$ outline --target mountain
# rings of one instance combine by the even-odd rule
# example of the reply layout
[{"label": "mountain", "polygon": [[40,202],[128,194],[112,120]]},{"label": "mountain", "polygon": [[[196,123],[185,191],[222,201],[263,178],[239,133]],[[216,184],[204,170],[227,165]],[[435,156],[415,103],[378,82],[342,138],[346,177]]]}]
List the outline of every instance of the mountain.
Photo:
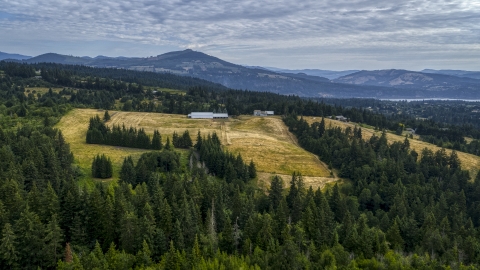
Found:
[{"label": "mountain", "polygon": [[7,59],[18,60],[22,60],[31,58],[31,56],[27,56],[18,54],[11,54],[3,52],[0,52],[0,61],[3,60]]},{"label": "mountain", "polygon": [[379,86],[400,89],[420,91],[432,98],[461,98],[476,99],[480,98],[480,80],[470,78],[447,75],[442,74],[426,73],[404,70],[389,69],[389,70],[361,71],[335,79],[334,82],[366,86]]},{"label": "mountain", "polygon": [[[279,70],[275,72],[267,68],[257,67],[247,67],[234,64],[204,53],[187,49],[144,58],[110,57],[103,56],[91,57],[78,57],[51,53],[40,55],[20,62],[27,63],[40,63],[47,62],[64,64],[81,65],[103,68],[112,68],[163,73],[199,78],[226,86],[230,88],[272,92],[287,95],[296,95],[306,97],[331,97],[348,98],[355,97],[388,99],[413,98],[457,98],[480,99],[480,80],[441,74],[433,74],[401,70],[359,71],[344,71],[306,70],[300,73],[290,73]],[[355,72],[333,80],[313,74],[329,74],[328,76],[338,76],[341,72],[346,73]]]},{"label": "mountain", "polygon": [[[259,91],[266,91],[284,94],[319,97],[324,96],[338,96],[345,92],[355,92],[356,87],[348,85],[336,85],[333,87],[329,79],[321,77],[302,74],[282,74],[263,69],[247,68],[243,66],[230,63],[215,57],[199,52],[188,49],[187,50],[171,52],[151,57],[143,58],[113,58],[100,56],[95,58],[85,57],[78,57],[49,53],[23,61],[29,63],[36,63],[47,62],[64,64],[85,65],[95,67],[101,67],[122,68],[139,71],[145,71],[167,73],[179,75],[195,77],[222,84],[228,87],[238,89],[247,89]],[[363,91],[358,92],[363,96]]]},{"label": "mountain", "polygon": [[265,69],[281,73],[289,73],[296,74],[301,73],[313,76],[325,77],[331,80],[347,75],[360,71],[358,70],[354,70],[334,71],[330,70],[312,69],[283,69],[271,67],[262,67]]},{"label": "mountain", "polygon": [[65,64],[82,65],[86,65],[91,62],[95,60],[94,59],[89,57],[76,57],[74,56],[62,55],[54,53],[47,53],[34,57],[33,57],[23,61],[23,62],[28,63],[54,63]]},{"label": "mountain", "polygon": [[437,70],[429,69],[425,69],[420,72],[427,73],[439,74],[450,75],[460,77],[464,77],[476,79],[480,79],[480,71],[475,71],[455,70]]}]

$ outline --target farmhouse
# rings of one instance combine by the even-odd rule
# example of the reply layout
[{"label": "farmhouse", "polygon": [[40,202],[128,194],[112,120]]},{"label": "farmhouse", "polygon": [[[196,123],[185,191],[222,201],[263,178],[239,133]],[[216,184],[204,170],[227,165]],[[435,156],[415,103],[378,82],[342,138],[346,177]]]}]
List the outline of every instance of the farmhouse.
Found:
[{"label": "farmhouse", "polygon": [[190,114],[188,114],[188,118],[197,119],[227,119],[228,117],[228,113],[223,113],[205,112],[193,112]]},{"label": "farmhouse", "polygon": [[274,111],[268,111],[254,110],[254,111],[253,115],[256,116],[265,116],[274,115]]}]

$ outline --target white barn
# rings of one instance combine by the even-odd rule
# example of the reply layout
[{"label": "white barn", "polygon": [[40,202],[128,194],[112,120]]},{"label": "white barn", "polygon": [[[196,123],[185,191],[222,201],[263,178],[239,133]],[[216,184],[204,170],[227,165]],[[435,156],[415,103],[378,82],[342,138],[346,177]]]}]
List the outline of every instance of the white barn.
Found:
[{"label": "white barn", "polygon": [[193,112],[189,114],[188,113],[188,118],[197,119],[227,119],[228,117],[228,113],[222,113],[204,112]]}]

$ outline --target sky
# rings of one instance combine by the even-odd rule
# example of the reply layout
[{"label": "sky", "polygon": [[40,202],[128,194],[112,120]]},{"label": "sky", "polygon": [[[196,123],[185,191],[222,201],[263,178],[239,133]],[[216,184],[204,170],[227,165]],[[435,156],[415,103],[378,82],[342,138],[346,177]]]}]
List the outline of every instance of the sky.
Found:
[{"label": "sky", "polygon": [[393,68],[419,70],[426,68],[447,69],[480,70],[480,0],[390,1],[366,0],[304,0],[300,1],[280,0],[86,0],[79,1],[64,0],[0,0],[0,51],[34,56],[50,52],[79,56],[111,56],[146,57],[188,48],[206,53],[237,64],[295,69],[307,68],[337,70],[360,69],[372,70]]}]

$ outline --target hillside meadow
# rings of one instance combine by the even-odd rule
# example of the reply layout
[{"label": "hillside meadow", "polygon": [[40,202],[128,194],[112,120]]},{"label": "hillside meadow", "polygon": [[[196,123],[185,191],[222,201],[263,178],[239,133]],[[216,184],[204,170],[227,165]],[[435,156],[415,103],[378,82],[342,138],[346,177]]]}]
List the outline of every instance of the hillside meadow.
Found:
[{"label": "hillside meadow", "polygon": [[[296,171],[302,173],[307,186],[322,187],[327,183],[338,180],[331,176],[327,166],[314,155],[298,146],[294,135],[290,133],[280,117],[264,117],[242,116],[225,120],[197,119],[190,119],[183,115],[137,112],[109,111],[111,118],[106,125],[124,125],[128,127],[144,128],[147,134],[152,135],[155,128],[162,134],[162,143],[166,142],[167,137],[171,137],[174,132],[181,134],[187,129],[195,143],[198,131],[205,136],[210,133],[216,132],[226,149],[236,154],[240,153],[245,161],[253,160],[257,166],[259,186],[266,187],[272,175],[280,175],[287,186],[292,173]],[[112,179],[118,179],[121,166],[124,158],[130,155],[136,160],[147,150],[110,146],[86,144],[85,140],[88,127],[89,119],[97,114],[102,118],[105,111],[92,109],[74,109],[62,118],[57,125],[64,135],[66,140],[70,145],[75,157],[75,161],[86,175],[90,175],[90,168],[93,157],[98,154],[105,154],[112,159],[114,172]],[[182,153],[185,159],[188,151],[183,150]]]},{"label": "hillside meadow", "polygon": [[[477,173],[480,168],[480,157],[472,154],[457,151],[457,155],[461,161],[462,167],[465,170],[469,171],[471,179],[475,179]],[[352,130],[355,126],[362,128],[362,136],[364,139],[368,139],[373,136],[381,136],[381,131],[375,131],[373,128],[351,122],[343,122],[326,118],[325,119],[326,127],[332,126],[333,127],[340,127],[344,129],[351,126]],[[423,149],[426,148],[434,152],[442,149],[435,145],[419,140],[417,135],[413,139],[409,139],[410,147],[416,151],[420,156]],[[387,139],[389,143],[398,142],[402,142],[405,140],[405,136],[398,135],[388,132],[387,135]],[[302,117],[310,124],[321,121],[321,117]],[[445,150],[448,156],[453,150],[447,149]]]}]

